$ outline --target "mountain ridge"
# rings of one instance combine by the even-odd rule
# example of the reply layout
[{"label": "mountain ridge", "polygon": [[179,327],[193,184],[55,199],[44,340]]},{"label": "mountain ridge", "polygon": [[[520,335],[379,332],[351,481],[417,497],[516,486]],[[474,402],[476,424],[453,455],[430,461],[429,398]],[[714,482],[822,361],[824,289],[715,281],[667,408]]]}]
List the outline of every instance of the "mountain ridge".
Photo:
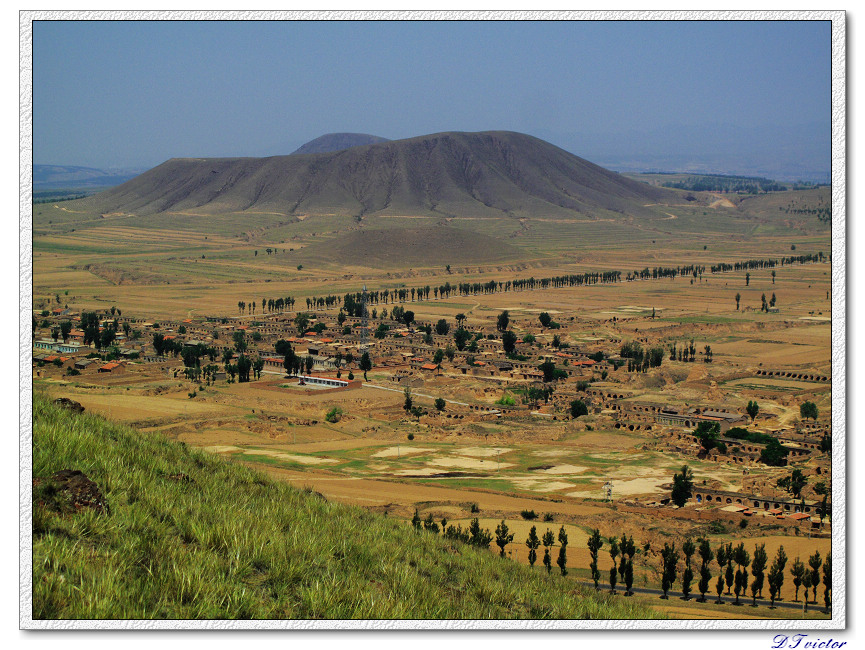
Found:
[{"label": "mountain ridge", "polygon": [[287,215],[327,214],[360,218],[370,215],[500,216],[525,217],[541,214],[591,216],[600,211],[639,214],[645,203],[662,203],[680,198],[675,192],[640,183],[603,168],[533,136],[506,131],[448,132],[358,146],[333,152],[257,158],[174,158],[119,186],[85,200],[95,210],[143,215],[168,212],[237,213],[266,211]]},{"label": "mountain ridge", "polygon": [[338,133],[331,133],[320,136],[306,143],[294,151],[291,155],[321,153],[328,153],[354,147],[385,142],[389,142],[389,139],[374,135],[357,133],[340,132]]}]

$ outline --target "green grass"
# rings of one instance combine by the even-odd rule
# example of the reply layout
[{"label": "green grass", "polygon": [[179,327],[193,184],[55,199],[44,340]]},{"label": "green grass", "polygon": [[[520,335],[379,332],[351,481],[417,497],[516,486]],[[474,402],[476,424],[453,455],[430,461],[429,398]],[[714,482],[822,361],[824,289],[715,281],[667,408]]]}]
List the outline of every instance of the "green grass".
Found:
[{"label": "green grass", "polygon": [[[62,469],[79,469],[100,486],[111,509],[110,515],[84,510],[76,514],[59,514],[36,504],[33,523],[33,615],[34,619],[341,618],[480,618],[643,618],[659,616],[647,608],[595,593],[566,581],[553,579],[501,558],[427,533],[418,534],[405,523],[352,507],[326,501],[314,494],[273,481],[257,471],[155,435],[146,435],[88,414],[76,415],[53,406],[44,396],[34,396],[33,447],[34,476],[46,477]],[[182,472],[192,481],[179,482],[168,477]]]}]

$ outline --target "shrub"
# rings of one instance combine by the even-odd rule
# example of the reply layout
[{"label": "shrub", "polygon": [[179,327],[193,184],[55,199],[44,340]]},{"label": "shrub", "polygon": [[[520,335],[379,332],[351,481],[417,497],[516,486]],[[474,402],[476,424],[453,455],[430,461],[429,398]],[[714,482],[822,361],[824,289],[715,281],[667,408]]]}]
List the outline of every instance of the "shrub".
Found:
[{"label": "shrub", "polygon": [[532,510],[522,510],[521,513],[522,518],[526,520],[534,520],[538,518],[538,515]]},{"label": "shrub", "polygon": [[588,415],[588,409],[585,403],[581,400],[573,400],[570,404],[570,413],[573,418],[577,418],[584,415]]},{"label": "shrub", "polygon": [[477,503],[472,503],[470,507],[470,512],[473,513],[479,513],[480,509]]},{"label": "shrub", "polygon": [[723,522],[719,521],[713,521],[708,524],[707,529],[709,533],[714,534],[723,534],[727,532],[727,527]]},{"label": "shrub", "polygon": [[818,408],[814,403],[810,401],[806,401],[800,405],[800,415],[802,419],[812,418],[816,421],[818,417]]},{"label": "shrub", "polygon": [[505,394],[498,400],[494,403],[501,405],[510,406],[514,406],[516,403],[514,397],[508,394]]},{"label": "shrub", "polygon": [[415,437],[413,433],[409,433],[407,436],[407,439],[410,441],[414,440],[414,436]]},{"label": "shrub", "polygon": [[739,523],[739,527],[742,529],[745,529],[748,525],[748,520],[743,518],[744,519],[741,519]]},{"label": "shrub", "polygon": [[786,464],[786,457],[789,453],[789,449],[781,445],[776,438],[771,438],[762,451],[760,461],[771,466],[782,466]]},{"label": "shrub", "polygon": [[545,513],[543,517],[543,521],[546,522],[553,522],[554,518],[552,513]]},{"label": "shrub", "polygon": [[325,420],[330,423],[335,423],[339,421],[343,413],[342,409],[338,406],[334,406],[325,416]]}]

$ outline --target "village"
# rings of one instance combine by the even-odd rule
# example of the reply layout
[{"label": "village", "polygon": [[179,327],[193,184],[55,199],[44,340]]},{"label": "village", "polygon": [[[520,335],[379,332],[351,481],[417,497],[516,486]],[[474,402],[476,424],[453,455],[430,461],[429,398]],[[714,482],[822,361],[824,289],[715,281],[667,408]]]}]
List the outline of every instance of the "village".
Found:
[{"label": "village", "polygon": [[[363,293],[345,299],[362,303],[362,316],[349,316],[336,304],[313,310],[151,321],[114,309],[99,313],[98,349],[81,327],[82,313],[59,307],[34,310],[34,379],[81,389],[150,387],[162,381],[155,393],[172,392],[200,401],[216,387],[225,392],[244,384],[260,393],[278,393],[296,402],[309,395],[335,404],[355,391],[375,388],[392,399],[386,403],[367,402],[365,435],[394,436],[396,429],[375,428],[375,421],[417,426],[426,441],[489,438],[483,427],[507,424],[524,430],[523,441],[544,439],[554,422],[563,430],[609,430],[639,437],[643,448],[675,457],[682,464],[716,465],[724,480],[702,480],[678,508],[671,495],[671,478],[621,494],[613,481],[595,482],[586,498],[638,509],[681,510],[696,518],[755,519],[828,536],[831,518],[830,379],[827,373],[794,367],[746,368],[725,363],[707,347],[697,351],[692,339],[681,338],[678,351],[670,341],[682,328],[653,328],[655,309],[633,309],[629,317],[603,320],[560,314],[517,312],[504,311],[484,319],[457,314],[455,320],[416,321],[404,302],[370,314]],[[425,478],[463,478],[451,467],[441,466],[413,474]],[[661,383],[641,380],[674,371],[683,390],[669,390],[670,377]],[[803,418],[800,405],[820,403],[819,414]],[[783,481],[794,467],[800,486]],[[249,359],[245,375],[236,367],[243,356]],[[641,323],[644,327],[636,338],[626,336]],[[771,385],[779,380],[793,382],[789,386]],[[288,430],[269,434],[284,439]],[[533,438],[532,429],[545,432]]]}]

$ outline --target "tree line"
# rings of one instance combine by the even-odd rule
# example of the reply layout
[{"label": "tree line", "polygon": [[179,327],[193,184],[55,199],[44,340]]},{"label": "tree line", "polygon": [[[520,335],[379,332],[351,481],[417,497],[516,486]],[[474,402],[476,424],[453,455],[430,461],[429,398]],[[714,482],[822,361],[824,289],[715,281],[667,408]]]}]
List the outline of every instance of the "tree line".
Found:
[{"label": "tree line", "polygon": [[787,187],[771,179],[760,177],[729,176],[725,175],[694,175],[679,181],[667,181],[662,183],[662,187],[667,187],[691,191],[721,192],[754,194],[772,192],[785,191]]},{"label": "tree line", "polygon": [[[660,552],[662,563],[660,579],[661,599],[668,599],[668,593],[677,581],[681,582],[680,588],[685,600],[690,600],[697,577],[696,592],[701,593],[696,602],[707,602],[706,594],[714,587],[717,597],[716,604],[721,604],[724,593],[735,596],[735,604],[740,605],[740,597],[750,591],[754,607],[758,598],[763,598],[763,589],[768,587],[771,609],[781,598],[788,558],[783,546],[779,547],[771,566],[764,544],[755,544],[753,558],[742,541],[734,547],[732,541],[713,550],[708,539],[700,538],[695,541],[689,538],[681,546],[681,555],[675,544],[666,542]],[[493,540],[499,548],[500,557],[506,557],[505,549],[515,538],[504,520],[499,523],[494,534],[480,526],[478,518],[473,518],[465,531],[461,525],[449,525],[446,518],[436,523],[431,512],[423,521],[416,508],[411,524],[417,532],[441,533],[445,538],[488,550]],[[831,553],[824,560],[818,550],[808,560],[807,565],[797,556],[790,570],[795,591],[794,602],[798,602],[800,587],[804,587],[803,611],[807,611],[809,590],[816,605],[822,576],[824,605],[828,611],[831,605],[832,580]],[[639,552],[634,538],[623,533],[620,539],[614,536],[606,538],[611,564],[607,574],[611,594],[616,594],[617,584],[624,584],[624,596],[633,596],[634,558]],[[552,550],[557,539],[560,547],[555,562],[562,577],[568,575],[567,562],[568,535],[563,525],[556,536],[550,528],[540,537],[536,526],[532,526],[524,543],[529,550],[528,559],[531,569],[537,563],[539,546],[544,545],[543,564],[549,575],[552,571]],[[596,590],[600,591],[601,573],[598,556],[606,541],[598,529],[594,529],[587,541],[590,557],[589,571]],[[713,585],[712,562],[717,562],[718,574]],[[647,541],[641,548],[646,556],[652,549]],[[680,558],[685,560],[680,577]],[[699,556],[699,568],[694,561],[694,555]]]},{"label": "tree line", "polygon": [[[366,299],[367,305],[383,305],[410,302],[430,301],[430,293],[434,299],[447,299],[453,294],[461,296],[473,296],[504,292],[594,285],[621,282],[623,277],[622,272],[609,270],[571,274],[542,278],[520,278],[503,281],[445,283],[438,286],[425,286],[367,291]],[[711,273],[770,268],[798,263],[821,262],[826,258],[820,253],[785,257],[780,259],[752,260],[713,264],[708,267]],[[340,308],[350,316],[361,317],[363,308],[362,292],[354,292],[340,296],[333,294],[322,296],[310,296],[305,299],[308,310]],[[672,267],[656,267],[628,272],[624,275],[626,281],[672,278],[689,275],[700,278],[706,270],[706,265],[689,264]],[[278,298],[261,298],[261,311],[278,312],[293,309],[296,299],[290,296]],[[258,307],[257,301],[253,300],[248,303],[240,300],[237,305],[241,314],[254,314]]]}]

